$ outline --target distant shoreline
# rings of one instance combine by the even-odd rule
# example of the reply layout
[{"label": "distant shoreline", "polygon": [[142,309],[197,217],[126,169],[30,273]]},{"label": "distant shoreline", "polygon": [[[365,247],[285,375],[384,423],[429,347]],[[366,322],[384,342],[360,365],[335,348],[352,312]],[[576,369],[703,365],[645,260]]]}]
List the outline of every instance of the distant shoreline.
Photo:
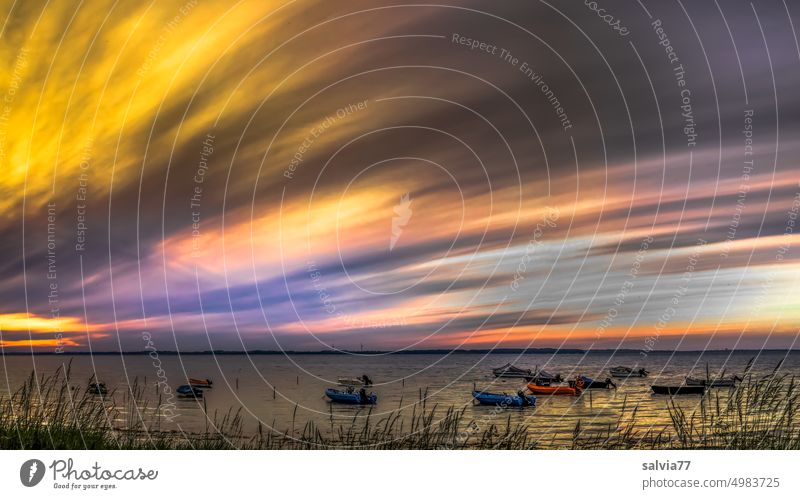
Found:
[{"label": "distant shoreline", "polygon": [[[336,351],[326,350],[321,351],[265,350],[237,351],[218,350],[214,351],[190,351],[186,352],[172,351],[159,351],[158,355],[184,355],[188,356],[211,355],[362,355],[366,356],[379,355],[442,355],[449,354],[510,355],[548,354],[555,355],[571,355],[620,354],[641,353],[636,349],[596,349],[592,350],[572,349],[538,348],[534,349],[434,349],[394,351],[368,350],[361,351],[341,350]],[[647,352],[647,355],[697,354],[712,353],[749,353],[753,354],[768,353],[787,353],[800,352],[800,349],[716,349],[712,350],[654,350]],[[35,352],[1,352],[0,356],[76,356],[93,355],[97,356],[120,355],[149,355],[151,351],[104,351],[98,352],[80,351],[56,353],[51,351]]]}]

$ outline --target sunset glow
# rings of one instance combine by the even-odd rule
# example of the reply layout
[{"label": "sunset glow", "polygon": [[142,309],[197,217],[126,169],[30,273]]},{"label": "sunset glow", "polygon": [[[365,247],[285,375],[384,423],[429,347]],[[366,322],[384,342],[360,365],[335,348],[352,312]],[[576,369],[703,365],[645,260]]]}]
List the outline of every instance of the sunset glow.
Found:
[{"label": "sunset glow", "polygon": [[[35,350],[141,350],[145,330],[172,348],[191,350],[274,350],[543,347],[642,349],[646,337],[660,348],[791,348],[800,330],[798,141],[794,123],[776,127],[797,101],[791,77],[784,77],[776,91],[765,75],[765,42],[776,72],[797,61],[794,44],[768,37],[747,50],[745,76],[740,76],[736,53],[715,46],[708,60],[699,52],[683,51],[698,133],[695,145],[686,143],[679,90],[655,34],[630,42],[609,36],[580,5],[562,7],[601,45],[560,43],[553,33],[578,30],[552,7],[522,27],[497,16],[481,16],[478,4],[419,7],[356,1],[344,12],[333,2],[240,2],[233,4],[189,0],[182,2],[16,2],[1,30],[0,208],[3,255],[0,312],[0,346],[7,351]],[[476,21],[486,42],[508,49],[537,71],[559,101],[560,115],[542,84],[511,61],[458,42],[458,35],[477,36]],[[746,90],[749,101],[719,118],[713,100],[740,98]],[[675,40],[690,36],[690,26],[663,13]],[[730,13],[734,32],[752,29],[752,20]],[[632,66],[631,44],[644,64]],[[742,131],[752,116],[751,144]]]}]

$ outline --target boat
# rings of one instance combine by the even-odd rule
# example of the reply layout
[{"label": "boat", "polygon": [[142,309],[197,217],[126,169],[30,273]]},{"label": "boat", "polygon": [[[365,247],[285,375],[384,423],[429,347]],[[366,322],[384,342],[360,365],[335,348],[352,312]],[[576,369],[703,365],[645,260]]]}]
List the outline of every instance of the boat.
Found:
[{"label": "boat", "polygon": [[189,378],[188,381],[191,386],[197,388],[203,388],[208,389],[212,388],[213,382],[209,379],[205,379]]},{"label": "boat", "polygon": [[553,374],[549,372],[542,370],[538,370],[534,377],[533,381],[539,385],[548,385],[552,383],[558,383],[563,382],[563,377],[559,374]]},{"label": "boat", "polygon": [[95,394],[104,395],[108,393],[108,390],[104,382],[91,382],[87,388],[87,392],[91,394]]},{"label": "boat", "polygon": [[377,395],[373,393],[367,394],[364,389],[357,391],[346,390],[346,391],[329,388],[325,390],[325,395],[334,402],[349,404],[364,405],[377,403]]},{"label": "boat", "polygon": [[338,378],[337,383],[343,386],[371,386],[373,383],[371,379],[365,374],[358,377],[352,378],[342,377]]},{"label": "boat", "polygon": [[695,385],[679,385],[675,386],[665,385],[652,385],[651,388],[655,394],[664,395],[703,395],[707,389],[705,385],[693,386]]},{"label": "boat", "polygon": [[500,367],[492,369],[494,376],[504,378],[524,379],[528,380],[533,379],[534,375],[530,369],[522,369],[508,363]]},{"label": "boat", "polygon": [[566,386],[550,386],[538,385],[530,382],[527,387],[530,392],[535,395],[566,395],[575,396],[580,395],[582,389],[580,386],[580,381],[574,387]]},{"label": "boat", "polygon": [[579,379],[583,382],[583,389],[603,389],[616,388],[616,386],[610,378],[607,378],[603,381],[595,380],[586,376],[580,375],[574,380],[569,380],[569,386],[574,387]]},{"label": "boat", "polygon": [[635,369],[628,367],[622,366],[618,366],[610,369],[610,373],[612,377],[622,378],[637,377],[646,377],[650,373],[644,368]]},{"label": "boat", "polygon": [[516,395],[500,394],[487,393],[474,390],[471,394],[480,405],[485,405],[509,407],[534,407],[536,402],[536,397],[532,395],[528,395],[520,394]]},{"label": "boat", "polygon": [[201,389],[194,387],[190,385],[181,385],[176,389],[176,393],[180,396],[187,397],[199,398],[203,396],[203,392]]},{"label": "boat", "polygon": [[743,380],[737,376],[733,376],[729,378],[719,378],[710,380],[699,378],[686,377],[685,384],[689,386],[705,386],[709,388],[734,387],[736,383]]}]

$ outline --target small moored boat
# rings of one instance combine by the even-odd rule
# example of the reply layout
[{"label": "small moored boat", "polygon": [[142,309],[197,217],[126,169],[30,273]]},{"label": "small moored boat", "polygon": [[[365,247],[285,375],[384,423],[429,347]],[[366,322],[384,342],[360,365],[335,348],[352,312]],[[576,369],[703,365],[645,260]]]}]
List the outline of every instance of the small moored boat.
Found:
[{"label": "small moored boat", "polygon": [[189,383],[192,387],[210,389],[213,383],[210,379],[205,379],[189,378]]},{"label": "small moored boat", "polygon": [[577,385],[577,380],[581,380],[583,383],[583,389],[603,389],[616,388],[616,386],[610,378],[607,378],[603,381],[595,380],[586,376],[579,375],[575,380],[569,380],[569,386],[573,387]]},{"label": "small moored boat", "polygon": [[371,386],[373,383],[370,377],[365,374],[358,377],[351,378],[343,377],[339,377],[337,381],[338,384],[344,386]]},{"label": "small moored boat", "polygon": [[349,404],[361,405],[376,404],[377,402],[377,395],[373,393],[367,394],[363,388],[358,391],[346,391],[329,388],[325,390],[325,395],[334,402]]},{"label": "small moored boat", "polygon": [[563,386],[549,386],[537,385],[533,383],[529,383],[527,387],[530,392],[535,395],[565,395],[576,396],[581,394],[581,388],[577,385],[581,384],[579,382],[575,387]]},{"label": "small moored boat", "polygon": [[610,369],[610,373],[612,377],[622,378],[637,377],[646,377],[649,373],[646,369],[642,368],[636,369],[624,366],[618,366]]},{"label": "small moored boat", "polygon": [[685,384],[689,386],[705,386],[709,388],[734,387],[738,381],[742,381],[742,377],[734,376],[730,378],[719,378],[710,380],[699,378],[686,377]]},{"label": "small moored boat", "polygon": [[662,395],[700,395],[704,394],[706,390],[706,386],[702,385],[697,386],[683,385],[672,386],[668,385],[652,385],[651,388],[655,394]]},{"label": "small moored boat", "polygon": [[91,382],[87,388],[87,392],[91,394],[95,394],[104,395],[108,393],[108,390],[104,382]]},{"label": "small moored boat", "polygon": [[520,392],[518,395],[496,394],[473,390],[472,395],[477,402],[481,405],[485,405],[509,407],[534,407],[536,402],[536,397],[532,395],[525,395]]},{"label": "small moored boat", "polygon": [[180,396],[185,397],[190,397],[199,398],[203,396],[203,391],[190,385],[181,385],[176,389],[176,393]]},{"label": "small moored boat", "polygon": [[534,377],[533,381],[538,385],[548,385],[554,383],[559,383],[563,381],[563,378],[561,374],[553,374],[547,371],[543,370],[538,370]]},{"label": "small moored boat", "polygon": [[494,376],[504,378],[524,379],[528,380],[534,378],[533,372],[529,369],[525,369],[519,368],[509,363],[508,363],[500,367],[492,369]]}]

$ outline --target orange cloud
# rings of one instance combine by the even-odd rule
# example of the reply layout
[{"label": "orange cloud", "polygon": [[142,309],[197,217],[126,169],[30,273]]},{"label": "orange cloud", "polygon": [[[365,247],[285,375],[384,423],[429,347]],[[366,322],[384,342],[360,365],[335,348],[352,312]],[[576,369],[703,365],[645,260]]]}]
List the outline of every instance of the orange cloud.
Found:
[{"label": "orange cloud", "polygon": [[62,339],[45,339],[27,340],[29,339],[21,340],[0,340],[0,347],[6,348],[13,347],[54,347],[52,348],[68,346],[83,346],[73,340],[68,338]]},{"label": "orange cloud", "polygon": [[29,331],[34,334],[57,332],[76,332],[95,331],[99,326],[88,325],[84,324],[81,320],[75,317],[61,317],[53,318],[45,316],[38,316],[33,314],[17,313],[10,313],[8,314],[0,314],[0,331]]},{"label": "orange cloud", "polygon": [[[93,339],[108,338],[108,334],[100,332],[104,329],[104,325],[94,324],[86,324],[77,317],[62,316],[57,318],[21,313],[8,313],[0,315],[0,336],[5,336],[4,333],[12,333],[16,338],[3,337],[0,341],[0,347],[6,348],[25,347],[43,348],[48,347],[81,347],[86,345],[79,341],[88,334]],[[20,333],[28,333],[32,336],[28,338],[19,338]],[[42,338],[45,334],[50,337]]]}]

